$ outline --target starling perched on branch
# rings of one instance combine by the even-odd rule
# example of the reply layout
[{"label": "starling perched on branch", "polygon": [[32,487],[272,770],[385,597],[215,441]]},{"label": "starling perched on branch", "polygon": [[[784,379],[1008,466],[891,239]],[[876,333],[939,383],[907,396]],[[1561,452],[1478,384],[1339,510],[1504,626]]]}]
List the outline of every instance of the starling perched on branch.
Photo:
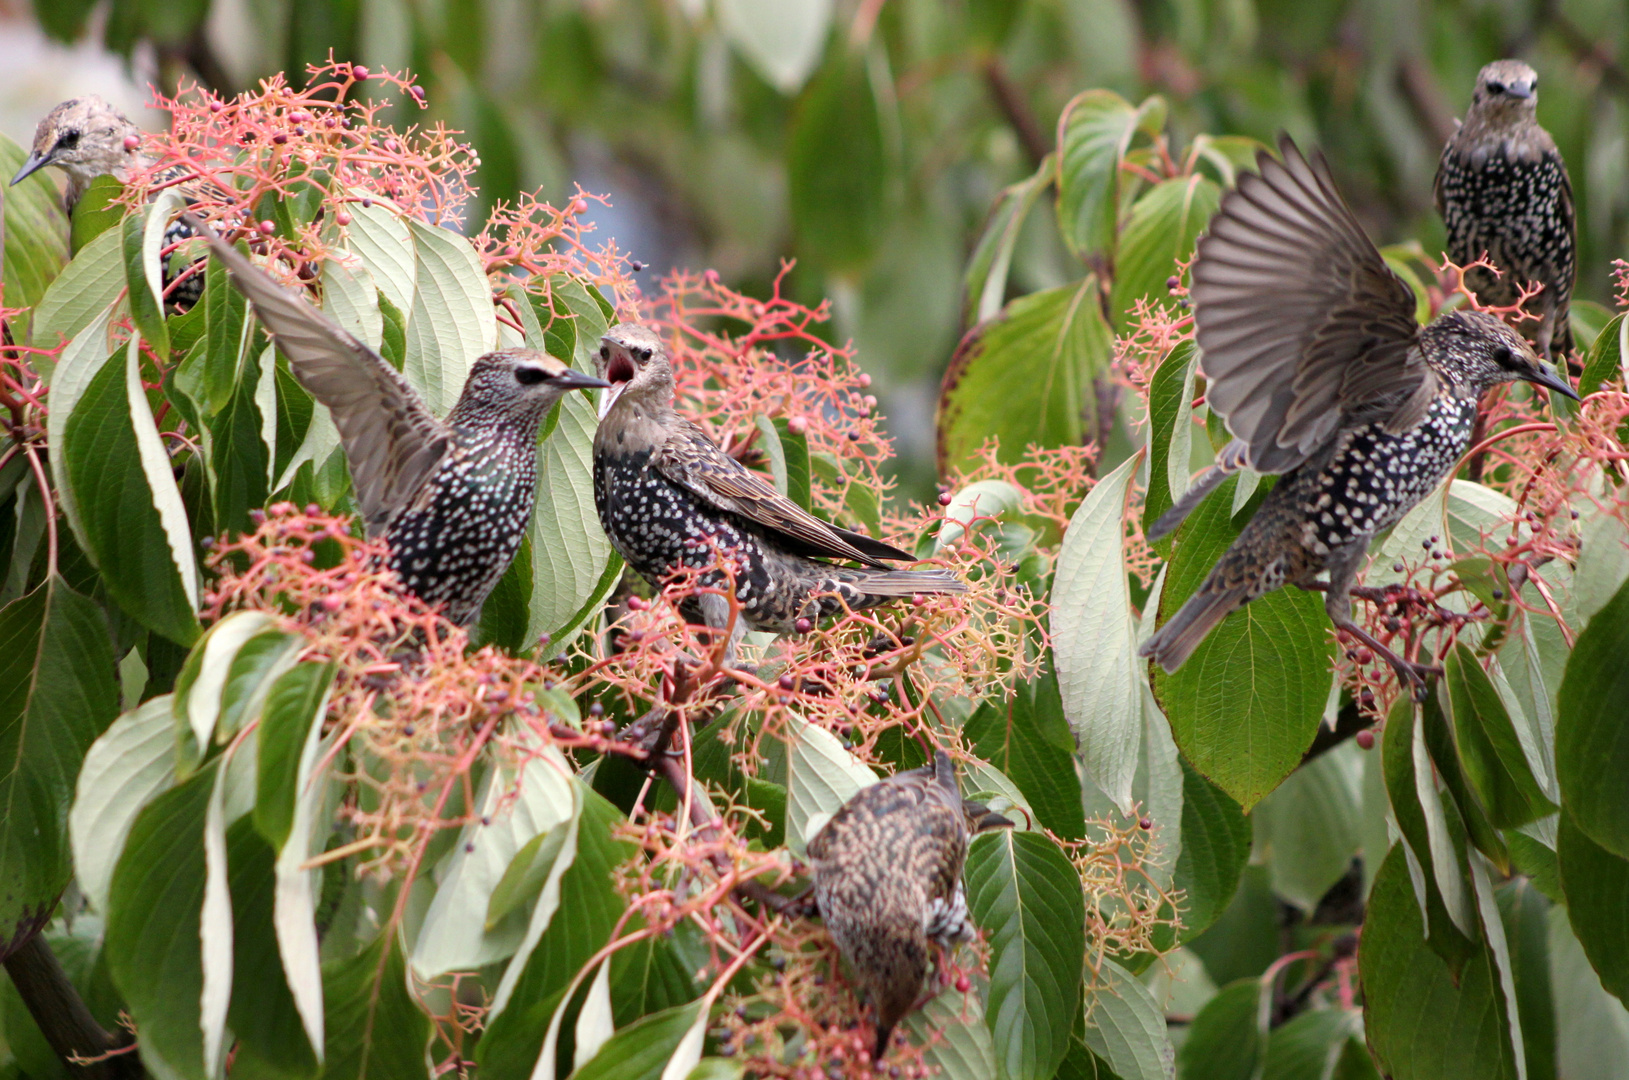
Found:
[{"label": "starling perched on branch", "polygon": [[[28,159],[10,181],[12,186],[48,165],[66,173],[65,208],[70,217],[92,180],[107,174],[124,183],[131,173],[151,166],[155,161],[140,150],[141,129],[101,97],[93,94],[60,103],[39,123]],[[187,310],[199,301],[204,283],[200,271],[174,283],[193,263],[171,269],[172,253],[161,256],[166,302],[177,310]],[[165,249],[196,234],[179,219],[167,227],[162,242]],[[156,179],[173,180],[183,172],[178,165]]]},{"label": "starling perched on branch", "polygon": [[[1385,263],[1340,196],[1321,154],[1308,161],[1287,137],[1281,139],[1282,163],[1263,150],[1258,156],[1258,173],[1242,173],[1199,241],[1191,294],[1208,404],[1225,419],[1234,439],[1188,493],[1154,524],[1150,537],[1166,534],[1230,473],[1242,466],[1283,476],[1201,586],[1140,650],[1169,672],[1177,669],[1216,624],[1249,601],[1286,584],[1327,589],[1326,609],[1334,625],[1370,647],[1421,692],[1425,668],[1398,657],[1350,619],[1351,588],[1374,535],[1392,525],[1451,473],[1468,447],[1482,391],[1520,378],[1577,399],[1567,382],[1548,370],[1522,337],[1493,315],[1468,309],[1451,312],[1420,328],[1412,291]],[[1327,569],[1327,585],[1315,581]]]},{"label": "starling perched on branch", "polygon": [[951,758],[941,749],[932,765],[899,773],[865,788],[852,797],[807,844],[819,914],[851,967],[858,988],[869,996],[878,1013],[874,1059],[880,1062],[895,1024],[915,1007],[927,974],[931,946],[947,949],[974,936],[961,877],[971,836],[986,829],[1011,826],[1013,822],[976,802],[962,799]]},{"label": "starling perched on branch", "polygon": [[390,548],[388,565],[405,587],[427,603],[443,605],[447,619],[462,626],[472,622],[520,546],[534,506],[538,430],[549,409],[570,389],[607,386],[605,382],[576,372],[545,353],[526,349],[499,350],[476,359],[457,404],[444,422],[433,416],[412,386],[382,357],[347,333],[311,304],[282,288],[241,254],[192,218],[274,338],[299,383],[330,410],[350,467],[355,497],[371,536],[382,535]]},{"label": "starling perched on branch", "polygon": [[[680,605],[689,622],[730,633],[731,646],[747,629],[798,633],[798,624],[849,609],[862,609],[912,594],[965,592],[965,585],[948,572],[889,570],[881,560],[912,560],[910,553],[817,519],[724,452],[703,431],[673,410],[674,386],[670,362],[659,336],[643,325],[617,325],[602,338],[598,367],[611,386],[603,399],[594,444],[594,491],[601,525],[627,564],[657,588],[685,569],[699,572],[697,594]],[[730,559],[741,618],[731,620],[729,601],[714,591],[728,582],[719,557]],[[861,568],[837,567],[821,558],[861,562]]]},{"label": "starling perched on branch", "polygon": [[1499,60],[1480,70],[1468,115],[1444,148],[1435,182],[1435,203],[1446,225],[1450,258],[1462,267],[1486,256],[1499,273],[1478,266],[1466,272],[1466,283],[1483,304],[1497,308],[1516,304],[1522,286],[1544,286],[1525,306],[1540,319],[1530,332],[1540,352],[1549,357],[1565,357],[1572,347],[1568,311],[1576,270],[1576,236],[1573,198],[1567,169],[1552,138],[1536,120],[1537,74],[1527,65],[1517,60]]}]

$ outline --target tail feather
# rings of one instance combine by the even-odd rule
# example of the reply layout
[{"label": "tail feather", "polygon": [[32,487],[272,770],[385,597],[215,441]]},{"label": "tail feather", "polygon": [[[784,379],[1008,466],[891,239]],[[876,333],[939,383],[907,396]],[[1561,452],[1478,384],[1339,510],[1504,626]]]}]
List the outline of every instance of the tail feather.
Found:
[{"label": "tail feather", "polygon": [[1218,456],[1216,462],[1195,477],[1188,491],[1160,516],[1147,531],[1147,540],[1158,540],[1173,531],[1197,506],[1206,497],[1247,462],[1248,446],[1236,438],[1225,446]]},{"label": "tail feather", "polygon": [[962,594],[968,591],[967,585],[953,574],[944,570],[872,570],[866,569],[843,574],[843,580],[869,596],[904,597],[919,594]]},{"label": "tail feather", "polygon": [[1168,673],[1176,671],[1216,625],[1250,599],[1250,585],[1244,584],[1225,588],[1209,580],[1139,649],[1139,656],[1150,657]]}]

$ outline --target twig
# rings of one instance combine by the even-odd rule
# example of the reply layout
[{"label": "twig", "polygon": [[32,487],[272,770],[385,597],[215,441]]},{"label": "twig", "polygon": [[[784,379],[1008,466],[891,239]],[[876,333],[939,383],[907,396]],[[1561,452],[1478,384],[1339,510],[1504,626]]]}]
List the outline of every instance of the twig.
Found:
[{"label": "twig", "polygon": [[996,104],[1017,135],[1033,168],[1037,168],[1050,151],[1045,134],[1019,89],[1012,82],[999,58],[993,56],[984,64],[984,77]]},{"label": "twig", "polygon": [[71,1076],[85,1080],[131,1080],[145,1075],[136,1056],[120,1052],[133,1046],[128,1034],[115,1035],[102,1028],[85,1004],[42,935],[37,932],[16,948],[4,962],[5,969],[38,1027]]}]

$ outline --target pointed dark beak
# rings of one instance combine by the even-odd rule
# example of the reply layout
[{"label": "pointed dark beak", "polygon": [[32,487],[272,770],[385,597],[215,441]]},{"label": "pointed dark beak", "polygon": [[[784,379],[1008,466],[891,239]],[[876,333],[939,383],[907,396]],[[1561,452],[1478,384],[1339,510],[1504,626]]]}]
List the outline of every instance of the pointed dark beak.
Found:
[{"label": "pointed dark beak", "polygon": [[987,811],[978,821],[976,831],[981,833],[990,829],[1003,828],[1015,828],[1016,824],[1012,820],[997,812]]},{"label": "pointed dark beak", "polygon": [[50,164],[52,159],[49,153],[43,154],[36,152],[31,152],[22,166],[10,181],[10,185],[15,185],[42,168]]},{"label": "pointed dark beak", "polygon": [[1534,95],[1533,85],[1525,81],[1518,81],[1507,84],[1506,91],[1510,96],[1520,99],[1531,99]]},{"label": "pointed dark beak", "polygon": [[604,380],[581,373],[572,369],[567,369],[559,374],[549,378],[547,382],[552,386],[564,389],[583,389],[607,387],[611,385]]},{"label": "pointed dark beak", "polygon": [[1536,373],[1524,377],[1526,381],[1543,386],[1553,391],[1561,394],[1575,401],[1581,400],[1579,395],[1569,384],[1565,378],[1551,371],[1548,367],[1541,365]]}]

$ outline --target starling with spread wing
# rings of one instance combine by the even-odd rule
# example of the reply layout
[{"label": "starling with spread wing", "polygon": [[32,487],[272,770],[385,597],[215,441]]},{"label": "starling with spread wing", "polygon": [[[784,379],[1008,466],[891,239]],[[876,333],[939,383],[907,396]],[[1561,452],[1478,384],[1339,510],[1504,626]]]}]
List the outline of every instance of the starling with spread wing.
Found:
[{"label": "starling with spread wing", "polygon": [[[56,167],[68,177],[64,193],[65,208],[70,217],[92,180],[108,174],[123,182],[132,172],[153,166],[154,159],[140,150],[141,130],[116,108],[96,94],[61,102],[39,123],[29,156],[10,182],[13,186],[44,167]],[[202,297],[203,277],[198,271],[182,276],[194,263],[184,258],[172,269],[173,252],[160,256],[166,303],[176,310],[188,310]],[[162,242],[165,249],[196,234],[179,218],[167,227]],[[182,169],[175,165],[154,179],[160,182],[173,181],[182,175]],[[180,184],[184,194],[188,185]]]},{"label": "starling with spread wing", "polygon": [[[599,370],[611,385],[603,400],[594,445],[594,492],[601,525],[627,564],[657,588],[687,569],[699,572],[697,594],[680,606],[689,622],[723,631],[729,622],[729,603],[714,591],[727,582],[719,557],[731,560],[735,595],[744,618],[735,620],[732,638],[749,629],[796,633],[798,620],[831,616],[844,608],[862,609],[914,594],[964,592],[965,585],[948,572],[889,570],[882,560],[912,560],[911,555],[878,540],[820,521],[720,449],[705,432],[673,410],[674,383],[669,359],[661,339],[648,326],[625,324],[613,328],[601,339]],[[860,563],[859,568],[834,565],[829,559]]]},{"label": "starling with spread wing", "polygon": [[1539,351],[1549,357],[1565,357],[1572,347],[1568,310],[1576,272],[1576,235],[1574,205],[1568,172],[1554,141],[1536,119],[1538,74],[1523,62],[1506,59],[1489,64],[1479,73],[1468,114],[1444,149],[1435,182],[1435,202],[1447,228],[1449,255],[1461,267],[1486,257],[1499,272],[1477,265],[1466,272],[1466,282],[1483,304],[1499,307],[1516,304],[1522,285],[1544,287],[1524,305],[1539,321],[1519,325],[1530,330]]},{"label": "starling with spread wing", "polygon": [[1326,590],[1326,609],[1334,625],[1370,647],[1421,692],[1424,669],[1395,655],[1350,619],[1350,593],[1373,536],[1392,525],[1454,471],[1470,440],[1481,394],[1496,385],[1522,379],[1576,399],[1568,383],[1548,369],[1523,338],[1495,316],[1467,309],[1445,313],[1423,328],[1416,323],[1413,292],[1386,264],[1339,194],[1321,154],[1306,159],[1287,137],[1281,139],[1282,162],[1261,151],[1256,173],[1242,173],[1198,243],[1191,296],[1209,407],[1223,417],[1234,439],[1181,500],[1154,524],[1153,538],[1169,532],[1230,473],[1243,466],[1282,476],[1245,528],[1194,594],[1144,644],[1141,653],[1174,672],[1218,623],[1250,600],[1288,584]]},{"label": "starling with spread wing", "polygon": [[814,894],[819,913],[849,965],[857,988],[869,997],[878,1014],[874,1060],[881,1061],[894,1026],[918,1003],[934,945],[946,950],[974,936],[961,875],[972,835],[1013,823],[976,802],[962,799],[952,761],[941,749],[932,765],[896,774],[861,790],[851,798],[808,843],[806,851],[814,873]]},{"label": "starling with spread wing", "polygon": [[291,373],[331,414],[351,471],[354,494],[370,535],[383,537],[389,548],[389,565],[407,589],[430,605],[442,605],[447,619],[462,626],[471,623],[518,550],[530,521],[534,502],[539,424],[558,400],[571,389],[606,386],[604,381],[575,372],[544,352],[507,348],[476,359],[458,402],[444,421],[433,416],[412,386],[390,364],[302,298],[286,290],[194,219],[193,225],[208,241],[288,360]]}]

